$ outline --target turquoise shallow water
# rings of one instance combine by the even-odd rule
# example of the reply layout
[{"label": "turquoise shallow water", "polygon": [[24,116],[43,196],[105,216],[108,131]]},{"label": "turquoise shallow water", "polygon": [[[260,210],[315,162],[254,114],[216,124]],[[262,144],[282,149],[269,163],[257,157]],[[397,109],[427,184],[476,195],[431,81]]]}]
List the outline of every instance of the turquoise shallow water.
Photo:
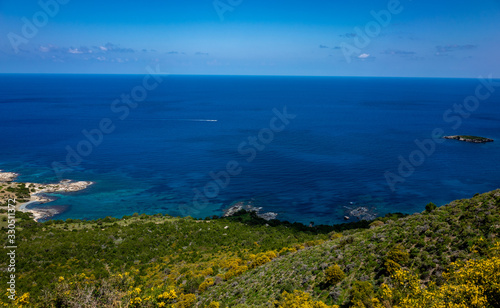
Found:
[{"label": "turquoise shallow water", "polygon": [[[498,188],[500,181],[500,91],[496,91],[467,116],[454,111],[454,104],[461,104],[481,83],[474,79],[287,77],[165,76],[162,83],[122,119],[124,113],[112,111],[113,102],[142,83],[143,76],[53,75],[0,75],[0,121],[1,133],[0,169],[22,173],[21,181],[53,182],[59,178],[52,168],[53,161],[65,165],[69,147],[75,151],[82,140],[87,140],[83,131],[96,129],[104,118],[110,119],[115,127],[82,161],[64,172],[62,178],[95,181],[95,185],[85,191],[58,196],[58,200],[42,206],[62,206],[68,210],[54,218],[92,218],[129,215],[133,213],[163,213],[203,217],[220,214],[222,209],[239,200],[254,200],[266,210],[279,213],[278,218],[294,221],[324,223],[342,222],[345,208],[351,202],[372,207],[380,214],[398,211],[410,213],[422,210],[429,201],[442,205],[452,200]],[[436,146],[432,155],[425,155],[422,164],[392,190],[385,177],[387,170],[398,176],[399,156],[410,161],[410,154],[419,149],[414,140],[430,139],[433,130],[438,128],[449,134],[468,134],[489,137],[499,141],[487,144],[469,144],[450,140]],[[237,163],[239,173],[221,179],[223,185],[215,190],[211,176],[225,170],[230,161]],[[270,134],[271,120],[286,108],[288,113],[296,116],[280,130]],[[197,190],[203,192],[206,187],[209,197],[195,199]],[[281,128],[283,121],[277,119],[274,128]],[[257,155],[249,162],[253,149]]]}]

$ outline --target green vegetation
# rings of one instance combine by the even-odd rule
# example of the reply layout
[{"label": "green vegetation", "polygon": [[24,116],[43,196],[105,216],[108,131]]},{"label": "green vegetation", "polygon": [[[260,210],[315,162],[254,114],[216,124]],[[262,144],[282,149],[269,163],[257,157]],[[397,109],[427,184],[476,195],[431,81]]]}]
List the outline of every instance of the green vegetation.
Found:
[{"label": "green vegetation", "polygon": [[[12,206],[20,202],[26,202],[30,200],[30,188],[25,186],[27,185],[23,183],[6,182],[8,183],[2,182],[4,183],[0,183],[0,228],[7,228],[9,222],[8,213],[8,208],[10,204],[12,210]],[[15,216],[17,221],[26,220],[33,221],[30,213],[17,212]]]},{"label": "green vegetation", "polygon": [[426,212],[430,212],[429,213],[436,209],[437,207],[434,203],[430,202],[431,203],[427,204],[425,208]]},{"label": "green vegetation", "polygon": [[3,202],[0,202],[0,206],[7,206],[8,199],[16,199],[17,202],[25,202],[29,201],[30,197],[30,188],[25,186],[27,185],[23,183],[15,183],[9,182],[11,183],[1,183],[0,188],[0,199]]},{"label": "green vegetation", "polygon": [[[16,305],[24,307],[301,307],[500,307],[500,245],[498,238],[500,227],[500,189],[441,207],[428,205],[423,213],[414,215],[392,214],[375,220],[331,226],[308,227],[300,224],[276,221],[265,221],[244,210],[233,217],[199,220],[158,215],[150,216],[139,214],[118,219],[109,217],[93,221],[72,220],[37,223],[27,218],[17,222],[16,288],[19,292]],[[14,307],[4,294],[2,300],[6,307]],[[3,257],[1,266],[5,269],[7,260]]]},{"label": "green vegetation", "polygon": [[350,293],[350,303],[355,307],[371,307],[377,302],[374,298],[374,291],[373,286],[370,282],[366,281],[353,281]]},{"label": "green vegetation", "polygon": [[336,264],[332,266],[328,267],[325,271],[325,282],[331,285],[335,285],[342,281],[345,277],[345,274],[340,267]]},{"label": "green vegetation", "polygon": [[[416,277],[424,285],[442,286],[447,281],[445,276],[454,262],[465,262],[469,260],[487,258],[489,249],[496,244],[500,227],[500,190],[476,196],[471,199],[454,201],[448,205],[440,207],[429,213],[413,215],[395,220],[391,219],[383,219],[384,224],[367,229],[343,231],[341,237],[337,237],[320,245],[308,248],[275,260],[266,265],[211,288],[201,295],[203,302],[212,300],[221,302],[231,307],[238,305],[242,307],[263,307],[267,302],[278,299],[283,290],[291,293],[295,290],[308,291],[314,300],[320,300],[329,305],[354,306],[352,294],[354,283],[359,280],[370,283],[374,291],[374,298],[382,302],[381,293],[383,289],[382,285],[386,284],[391,291],[396,283],[392,276],[397,270],[404,269]],[[326,278],[323,270],[336,263],[347,276],[337,285],[332,285],[325,289],[322,284]],[[386,264],[389,260],[395,263],[394,271],[387,270]],[[400,303],[392,299],[394,305]]]},{"label": "green vegetation", "polygon": [[302,249],[306,246],[319,244],[328,238],[328,233],[322,233],[314,228],[304,231],[297,231],[294,224],[285,224],[272,227],[255,223],[250,226],[229,219],[201,220],[163,216],[135,215],[118,219],[109,217],[93,221],[72,220],[40,223],[24,220],[17,223],[19,248],[16,256],[19,261],[16,270],[20,274],[16,286],[19,290],[28,290],[32,299],[39,303],[56,306],[60,303],[70,304],[72,296],[88,286],[106,288],[120,298],[129,298],[133,301],[138,294],[128,294],[129,288],[145,290],[161,286],[175,290],[178,294],[196,293],[210,287],[218,279],[226,280],[266,263],[277,257],[277,251],[286,248],[282,253]]}]

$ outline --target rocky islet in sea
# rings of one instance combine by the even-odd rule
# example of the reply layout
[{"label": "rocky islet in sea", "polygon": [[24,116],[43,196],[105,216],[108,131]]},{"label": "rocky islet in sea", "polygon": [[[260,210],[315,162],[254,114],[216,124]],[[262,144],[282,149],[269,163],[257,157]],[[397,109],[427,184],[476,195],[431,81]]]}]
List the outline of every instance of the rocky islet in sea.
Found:
[{"label": "rocky islet in sea", "polygon": [[488,138],[475,136],[463,135],[452,135],[450,136],[446,136],[442,137],[445,139],[449,139],[467,142],[472,143],[483,143],[492,142],[495,140]]}]

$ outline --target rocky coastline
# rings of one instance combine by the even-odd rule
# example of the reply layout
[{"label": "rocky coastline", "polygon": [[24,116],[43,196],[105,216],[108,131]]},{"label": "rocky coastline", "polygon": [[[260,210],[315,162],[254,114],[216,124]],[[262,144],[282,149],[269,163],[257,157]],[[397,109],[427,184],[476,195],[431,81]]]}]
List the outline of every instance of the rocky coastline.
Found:
[{"label": "rocky coastline", "polygon": [[19,174],[11,172],[3,172],[1,169],[0,171],[0,183],[3,182],[11,182],[16,178],[20,175]]},{"label": "rocky coastline", "polygon": [[29,200],[24,200],[28,202],[18,202],[16,205],[16,210],[23,212],[27,212],[32,213],[35,221],[53,216],[61,212],[61,205],[57,208],[48,207],[44,208],[29,208],[27,207],[33,204],[44,204],[56,200],[57,198],[48,194],[55,193],[64,193],[75,192],[83,190],[94,184],[92,181],[84,181],[62,180],[58,183],[45,184],[37,183],[30,183],[12,182],[20,175],[12,172],[4,172],[0,170],[0,186],[2,186],[2,190],[0,196],[0,203],[4,203],[11,199],[16,199],[16,194],[11,189],[19,189],[19,184],[24,184],[24,186],[29,192]]},{"label": "rocky coastline", "polygon": [[251,201],[239,201],[234,203],[228,208],[224,210],[224,214],[223,217],[229,217],[234,215],[238,212],[242,210],[244,210],[248,212],[255,212],[257,216],[261,218],[269,221],[270,220],[277,219],[275,218],[279,215],[277,213],[271,212],[260,213],[260,211],[264,208],[255,206],[253,201],[249,200]]}]

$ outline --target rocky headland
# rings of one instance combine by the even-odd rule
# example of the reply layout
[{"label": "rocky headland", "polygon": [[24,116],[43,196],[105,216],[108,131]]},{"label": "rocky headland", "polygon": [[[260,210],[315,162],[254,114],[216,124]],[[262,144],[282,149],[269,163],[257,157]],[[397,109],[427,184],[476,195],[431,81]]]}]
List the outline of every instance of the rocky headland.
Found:
[{"label": "rocky headland", "polygon": [[60,212],[60,205],[58,209],[49,207],[45,208],[27,208],[31,204],[41,204],[50,202],[56,200],[57,198],[49,194],[54,193],[64,193],[75,192],[83,190],[95,183],[88,181],[61,180],[59,183],[46,184],[36,183],[30,183],[12,182],[20,175],[12,172],[2,172],[0,169],[0,204],[7,204],[9,200],[17,200],[16,209],[23,212],[29,212],[33,214],[35,220],[38,220],[52,216]]}]

